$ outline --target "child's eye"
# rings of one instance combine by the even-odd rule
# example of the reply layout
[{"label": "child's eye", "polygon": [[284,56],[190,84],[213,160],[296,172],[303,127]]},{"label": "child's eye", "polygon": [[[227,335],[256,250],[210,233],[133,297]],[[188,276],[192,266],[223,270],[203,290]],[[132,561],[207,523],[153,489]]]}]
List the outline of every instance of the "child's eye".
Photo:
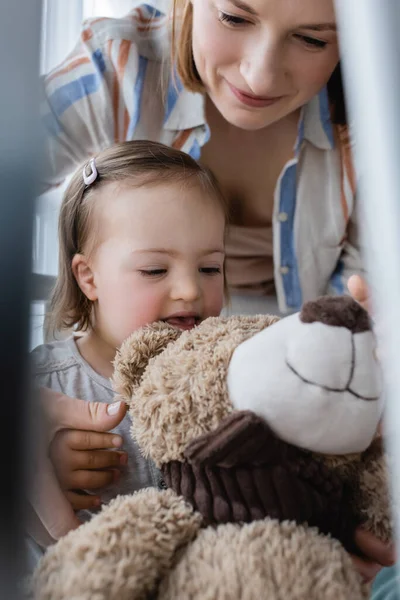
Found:
[{"label": "child's eye", "polygon": [[146,270],[139,270],[140,274],[144,276],[152,277],[156,277],[164,274],[168,271],[165,269],[148,269]]},{"label": "child's eye", "polygon": [[296,34],[294,37],[297,39],[307,47],[311,49],[316,49],[316,50],[325,48],[327,46],[327,42],[319,39],[299,34]]},{"label": "child's eye", "polygon": [[203,267],[199,269],[200,272],[205,274],[207,275],[211,275],[220,274],[221,272],[221,268],[219,267]]},{"label": "child's eye", "polygon": [[233,27],[242,25],[247,23],[248,22],[244,19],[240,17],[228,14],[221,11],[219,11],[219,20],[223,23],[225,23]]}]

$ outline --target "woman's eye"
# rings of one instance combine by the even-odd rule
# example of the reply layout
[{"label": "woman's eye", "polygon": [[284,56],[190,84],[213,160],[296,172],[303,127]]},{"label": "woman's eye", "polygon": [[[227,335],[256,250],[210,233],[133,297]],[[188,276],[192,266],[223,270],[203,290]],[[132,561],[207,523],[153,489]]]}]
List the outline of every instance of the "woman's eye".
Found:
[{"label": "woman's eye", "polygon": [[141,270],[139,271],[141,275],[150,277],[154,277],[162,275],[166,273],[168,271],[165,269],[149,269],[145,270]]},{"label": "woman's eye", "polygon": [[228,14],[220,11],[219,14],[219,20],[222,22],[232,26],[237,26],[242,25],[247,23],[248,22],[244,19],[240,17]]},{"label": "woman's eye", "polygon": [[298,34],[294,36],[306,46],[312,49],[322,49],[326,47],[327,43],[327,42],[319,39],[303,35]]},{"label": "woman's eye", "polygon": [[211,275],[220,274],[221,272],[221,268],[219,267],[204,267],[199,269],[201,273],[203,273],[207,275]]}]

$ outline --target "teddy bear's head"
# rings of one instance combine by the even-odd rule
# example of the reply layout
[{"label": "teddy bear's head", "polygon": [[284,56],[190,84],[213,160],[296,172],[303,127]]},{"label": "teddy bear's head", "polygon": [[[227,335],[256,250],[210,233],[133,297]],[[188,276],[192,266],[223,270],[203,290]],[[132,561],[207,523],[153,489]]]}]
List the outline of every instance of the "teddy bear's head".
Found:
[{"label": "teddy bear's head", "polygon": [[144,453],[160,465],[173,460],[183,460],[187,445],[199,436],[215,430],[230,412],[248,410],[262,418],[281,439],[304,449],[335,455],[360,452],[366,449],[371,442],[382,412],[379,366],[376,359],[376,342],[366,311],[349,297],[324,297],[305,304],[301,312],[282,319],[269,316],[237,316],[229,318],[210,318],[191,331],[183,332],[161,322],[139,329],[125,341],[115,361],[114,388],[129,405],[134,425],[134,433]]},{"label": "teddy bear's head", "polygon": [[[164,323],[157,323],[134,333],[123,345],[115,361],[114,387],[129,405],[132,419],[132,432],[145,456],[152,459],[161,469],[167,484],[193,502],[207,522],[246,521],[267,516],[307,521],[340,537],[337,527],[347,528],[344,512],[343,483],[332,468],[318,458],[325,455],[334,456],[334,465],[342,465],[358,459],[371,443],[381,416],[380,375],[375,350],[376,343],[366,311],[350,298],[323,297],[304,306],[301,312],[282,319],[269,316],[209,318],[191,331],[181,332]],[[310,452],[319,460],[310,459]]]}]

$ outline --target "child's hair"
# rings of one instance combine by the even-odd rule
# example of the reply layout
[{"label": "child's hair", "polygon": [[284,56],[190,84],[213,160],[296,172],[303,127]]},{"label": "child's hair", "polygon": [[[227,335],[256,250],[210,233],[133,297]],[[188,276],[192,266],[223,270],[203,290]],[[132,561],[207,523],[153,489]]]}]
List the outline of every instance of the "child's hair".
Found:
[{"label": "child's hair", "polygon": [[99,190],[111,182],[128,182],[134,187],[164,183],[176,182],[188,185],[197,185],[203,188],[205,193],[217,203],[227,220],[228,210],[226,201],[213,174],[185,153],[162,144],[148,141],[129,141],[114,145],[96,155],[95,162],[98,177],[89,186],[85,185],[83,178],[83,168],[89,176],[88,162],[80,167],[73,176],[65,192],[60,210],[58,230],[59,240],[59,270],[57,279],[50,301],[50,308],[46,321],[46,329],[53,335],[58,330],[74,327],[76,331],[85,331],[90,325],[93,304],[80,289],[72,271],[71,265],[74,255],[85,252],[87,256],[95,247],[93,214]]}]

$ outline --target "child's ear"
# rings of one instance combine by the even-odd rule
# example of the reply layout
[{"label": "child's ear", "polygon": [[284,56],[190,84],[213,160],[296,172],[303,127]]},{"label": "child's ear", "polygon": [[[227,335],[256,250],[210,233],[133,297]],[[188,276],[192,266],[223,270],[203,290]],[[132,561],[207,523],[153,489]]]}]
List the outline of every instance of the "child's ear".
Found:
[{"label": "child's ear", "polygon": [[73,258],[71,268],[78,285],[87,298],[92,301],[97,300],[97,291],[94,279],[94,275],[87,258],[82,254],[76,254]]}]

